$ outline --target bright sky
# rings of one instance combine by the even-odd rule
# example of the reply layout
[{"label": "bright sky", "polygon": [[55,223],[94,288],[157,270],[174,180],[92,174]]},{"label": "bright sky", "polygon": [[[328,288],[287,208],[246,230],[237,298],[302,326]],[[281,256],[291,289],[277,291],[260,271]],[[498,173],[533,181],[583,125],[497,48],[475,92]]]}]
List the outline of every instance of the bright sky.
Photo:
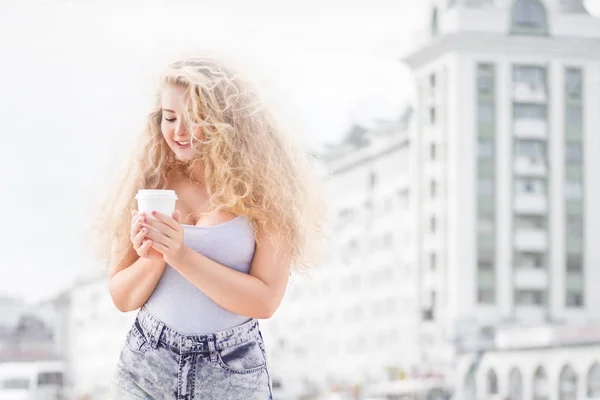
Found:
[{"label": "bright sky", "polygon": [[[306,146],[338,140],[352,121],[378,117],[397,117],[412,89],[409,71],[397,61],[427,17],[428,3],[420,0],[162,0],[44,0],[0,0],[0,128],[0,209],[4,211],[0,233],[0,294],[19,295],[31,300],[47,297],[69,284],[75,277],[95,266],[89,252],[89,217],[94,198],[107,179],[117,151],[124,149],[139,128],[153,96],[157,72],[175,55],[214,48],[242,60],[257,74],[269,97]],[[600,13],[600,0],[587,1],[591,11]]]},{"label": "bright sky", "polygon": [[407,46],[426,10],[425,3],[408,0],[364,0],[360,1],[284,0],[210,0],[149,1],[5,0],[0,2],[0,109],[2,133],[0,137],[0,208],[5,212],[0,235],[0,294],[22,295],[31,300],[49,296],[71,282],[75,276],[94,267],[89,250],[89,212],[98,189],[107,181],[115,150],[123,149],[139,127],[153,97],[157,72],[176,54],[214,48],[244,62],[257,77],[270,99],[304,143],[310,146],[339,139],[353,119],[398,116],[410,90],[410,74],[397,60]]}]

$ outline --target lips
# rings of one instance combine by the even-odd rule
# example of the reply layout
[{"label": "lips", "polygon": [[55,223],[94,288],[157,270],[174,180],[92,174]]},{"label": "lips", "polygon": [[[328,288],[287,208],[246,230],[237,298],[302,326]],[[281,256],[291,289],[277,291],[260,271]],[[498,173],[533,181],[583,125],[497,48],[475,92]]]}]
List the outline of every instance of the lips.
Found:
[{"label": "lips", "polygon": [[189,142],[191,141],[175,141],[176,144],[179,148],[184,149],[190,148],[191,143]]}]

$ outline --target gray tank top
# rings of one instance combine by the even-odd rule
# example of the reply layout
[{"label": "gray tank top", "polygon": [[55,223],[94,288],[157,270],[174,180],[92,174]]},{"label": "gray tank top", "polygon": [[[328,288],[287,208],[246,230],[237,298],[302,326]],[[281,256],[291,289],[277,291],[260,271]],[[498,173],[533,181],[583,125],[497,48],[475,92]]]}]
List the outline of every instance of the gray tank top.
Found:
[{"label": "gray tank top", "polygon": [[[247,322],[249,318],[230,312],[216,303],[186,279],[172,267],[168,263],[153,293],[147,301],[146,306],[150,312],[168,326],[182,334],[193,335],[203,335],[228,329]],[[218,225],[205,227],[188,225],[184,225],[184,245],[214,261],[241,272],[248,274],[255,249],[255,238],[251,227],[246,217],[239,216],[229,221]]]}]

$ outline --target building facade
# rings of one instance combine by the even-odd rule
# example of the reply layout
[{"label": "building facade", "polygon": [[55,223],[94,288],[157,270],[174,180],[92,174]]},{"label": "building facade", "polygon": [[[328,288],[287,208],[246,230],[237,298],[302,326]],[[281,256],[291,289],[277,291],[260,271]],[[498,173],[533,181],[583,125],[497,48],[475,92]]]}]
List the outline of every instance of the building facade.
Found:
[{"label": "building facade", "polygon": [[[430,24],[425,40],[403,59],[413,70],[417,86],[416,113],[417,126],[410,141],[417,158],[413,189],[420,200],[413,205],[418,223],[417,258],[423,279],[419,280],[421,305],[431,316],[421,331],[425,364],[441,366],[440,372],[455,382],[459,398],[486,398],[497,393],[515,398],[572,399],[583,395],[583,388],[556,377],[573,376],[581,383],[600,359],[598,344],[590,347],[589,338],[569,342],[569,349],[586,345],[585,349],[567,351],[564,342],[544,340],[522,346],[503,339],[515,328],[548,330],[552,332],[595,330],[599,320],[600,292],[593,288],[599,277],[600,248],[594,245],[598,231],[600,192],[594,182],[598,179],[600,139],[594,130],[600,122],[597,110],[600,103],[600,21],[588,14],[580,0],[519,0],[511,1],[432,1]],[[498,377],[498,388],[491,391],[481,383],[497,362],[502,375]],[[532,378],[548,375],[547,395],[532,391]],[[560,382],[573,389],[559,389]]]},{"label": "building facade", "polygon": [[[390,375],[439,376],[454,386],[456,399],[485,399],[497,396],[543,400],[576,399],[597,396],[600,383],[600,293],[594,286],[600,279],[600,247],[594,245],[600,230],[600,191],[595,183],[600,176],[600,136],[595,133],[600,117],[600,21],[588,14],[580,0],[433,0],[426,35],[402,60],[412,68],[417,89],[412,116],[383,134],[376,129],[351,131],[343,144],[330,148],[322,158],[331,174],[328,184],[332,208],[332,255],[322,268],[292,284],[281,309],[267,327],[280,344],[270,357],[290,370],[282,373],[282,384],[304,376],[305,389],[342,381],[360,385]],[[379,266],[391,266],[390,272],[381,272],[381,286],[376,285]],[[385,326],[389,326],[389,336],[377,334]],[[376,247],[381,234],[381,250]]]}]

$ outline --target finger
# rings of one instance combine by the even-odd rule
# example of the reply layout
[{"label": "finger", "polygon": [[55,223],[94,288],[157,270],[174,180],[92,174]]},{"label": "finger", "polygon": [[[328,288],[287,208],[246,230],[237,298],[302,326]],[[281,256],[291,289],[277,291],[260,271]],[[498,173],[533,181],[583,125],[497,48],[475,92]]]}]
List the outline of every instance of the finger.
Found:
[{"label": "finger", "polygon": [[164,255],[170,250],[165,246],[163,244],[152,241],[151,243],[152,243],[151,247],[160,253]]},{"label": "finger", "polygon": [[138,214],[138,211],[134,209],[132,209],[131,212],[131,216],[134,217]]},{"label": "finger", "polygon": [[142,217],[137,217],[132,221],[131,232],[132,236],[138,234],[144,222],[144,218]]},{"label": "finger", "polygon": [[177,233],[177,231],[173,229],[168,225],[158,220],[151,218],[147,219],[145,223],[141,225],[148,228],[152,228],[161,232],[167,236],[168,237],[175,237]]},{"label": "finger", "polygon": [[148,252],[152,245],[152,241],[147,239],[145,239],[141,245],[139,249],[139,252],[140,256],[147,256],[148,254]]},{"label": "finger", "polygon": [[147,231],[146,231],[143,229],[142,228],[134,237],[134,239],[133,244],[135,249],[138,250],[141,246],[146,235]]},{"label": "finger", "polygon": [[153,242],[162,244],[169,248],[174,247],[175,243],[172,239],[163,234],[162,233],[150,230],[147,230],[146,237],[150,238]]},{"label": "finger", "polygon": [[173,219],[173,218],[161,213],[156,211],[152,211],[152,216],[153,216],[157,219],[165,224],[175,231],[179,230],[180,223]]},{"label": "finger", "polygon": [[180,210],[176,210],[173,215],[173,219],[179,223],[181,223],[181,214]]}]

